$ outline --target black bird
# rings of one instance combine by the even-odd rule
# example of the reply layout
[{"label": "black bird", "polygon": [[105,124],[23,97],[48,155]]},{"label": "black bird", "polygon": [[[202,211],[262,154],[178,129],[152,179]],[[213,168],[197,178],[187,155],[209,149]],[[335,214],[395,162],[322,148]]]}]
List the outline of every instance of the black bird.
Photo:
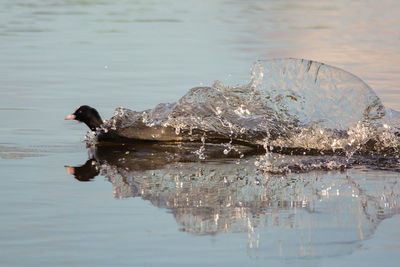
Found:
[{"label": "black bird", "polygon": [[103,122],[97,110],[89,106],[85,105],[78,107],[74,113],[70,115],[65,118],[67,120],[77,120],[77,121],[85,123],[92,131],[94,131],[103,124]]},{"label": "black bird", "polygon": [[[176,134],[176,130],[173,126],[156,125],[152,126],[146,125],[138,112],[130,111],[126,111],[127,117],[131,116],[129,125],[127,126],[120,122],[126,118],[113,117],[117,122],[116,128],[112,129],[99,129],[104,124],[97,110],[87,105],[79,106],[74,113],[64,118],[67,120],[76,120],[85,123],[92,131],[96,132],[96,141],[101,142],[130,142],[134,143],[139,142],[189,142],[200,141],[205,134],[207,134],[207,143],[217,143],[228,142],[253,147],[259,147],[259,145],[255,145],[240,137],[237,140],[232,138],[232,136],[228,136],[211,131],[209,132],[199,129],[195,129],[189,133],[189,131],[183,131],[179,134]],[[264,138],[266,134],[260,132],[260,139]]]},{"label": "black bird", "polygon": [[[144,155],[148,155],[150,150],[154,162],[154,154],[157,153],[152,146],[155,142],[170,142],[171,145],[174,142],[185,142],[185,150],[177,146],[178,151],[172,150],[165,144],[156,147],[161,151],[163,156],[165,151],[172,155],[183,154],[182,158],[187,158],[188,155],[193,156],[198,149],[198,145],[195,141],[199,141],[206,133],[200,130],[198,131],[194,130],[191,134],[185,133],[177,135],[174,127],[161,125],[149,126],[145,124],[140,116],[134,119],[133,124],[128,125],[128,127],[122,126],[117,126],[117,129],[101,129],[103,122],[97,110],[87,105],[82,105],[76,109],[74,113],[64,118],[67,120],[76,120],[85,123],[91,130],[96,132],[96,142],[129,143],[136,144],[135,148],[141,150]],[[240,140],[234,140],[225,137],[225,136],[210,132],[207,136],[207,140],[210,144],[214,143],[219,144],[228,142],[236,144],[236,149],[229,156],[236,155],[238,150],[240,155],[255,153],[259,153],[258,150],[262,147]],[[209,145],[206,152],[209,157],[219,157],[224,154],[219,149],[224,149],[224,146]],[[139,113],[130,111],[130,115],[135,116]]]}]

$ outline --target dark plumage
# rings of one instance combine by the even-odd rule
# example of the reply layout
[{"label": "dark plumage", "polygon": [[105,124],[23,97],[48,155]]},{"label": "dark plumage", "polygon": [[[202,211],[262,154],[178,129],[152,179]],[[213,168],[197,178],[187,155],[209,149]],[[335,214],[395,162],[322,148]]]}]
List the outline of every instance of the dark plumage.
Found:
[{"label": "dark plumage", "polygon": [[68,120],[76,120],[85,123],[92,131],[96,131],[96,128],[100,127],[103,123],[101,118],[97,110],[89,106],[85,105],[78,107],[76,111],[72,114],[66,117],[65,119]]}]

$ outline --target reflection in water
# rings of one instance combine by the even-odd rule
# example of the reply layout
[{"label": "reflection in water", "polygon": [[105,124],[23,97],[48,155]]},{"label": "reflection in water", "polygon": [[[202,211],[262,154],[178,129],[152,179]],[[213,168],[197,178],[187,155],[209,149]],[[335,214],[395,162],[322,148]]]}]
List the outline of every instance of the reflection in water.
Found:
[{"label": "reflection in water", "polygon": [[[122,146],[110,146],[106,145],[89,148],[90,158],[82,167],[67,167],[68,173],[73,174],[79,180],[88,181],[99,173],[113,184],[115,198],[140,197],[151,202],[154,206],[166,209],[173,214],[182,231],[197,235],[217,235],[223,233],[248,233],[248,253],[252,256],[284,257],[282,258],[333,256],[351,252],[361,246],[361,241],[371,236],[380,221],[399,212],[397,205],[400,190],[396,174],[389,172],[377,172],[360,167],[344,172],[313,172],[305,174],[292,174],[285,176],[277,176],[260,172],[256,168],[256,151],[243,147],[241,153],[246,154],[241,160],[239,154],[229,156],[217,151],[222,148],[216,146],[207,150],[221,156],[212,160],[200,161],[195,153],[196,146],[165,144],[133,144]],[[276,247],[276,251],[266,250],[265,247]],[[273,246],[268,243],[280,241]]]},{"label": "reflection in water", "polygon": [[88,159],[84,165],[75,167],[65,166],[66,170],[67,170],[68,174],[74,175],[74,177],[78,180],[82,182],[86,182],[91,180],[96,176],[99,174],[99,169],[95,160],[93,159]]}]

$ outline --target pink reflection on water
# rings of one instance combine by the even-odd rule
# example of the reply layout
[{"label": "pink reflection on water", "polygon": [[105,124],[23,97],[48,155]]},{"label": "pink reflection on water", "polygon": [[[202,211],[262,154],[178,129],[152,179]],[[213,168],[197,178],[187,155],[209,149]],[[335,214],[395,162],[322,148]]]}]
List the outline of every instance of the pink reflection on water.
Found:
[{"label": "pink reflection on water", "polygon": [[382,99],[385,104],[391,108],[400,109],[400,90],[399,86],[400,68],[400,20],[399,12],[400,2],[392,0],[378,1],[346,1],[322,2],[313,0],[293,3],[288,1],[270,2],[259,2],[244,6],[238,11],[239,24],[242,31],[239,50],[254,53],[256,58],[294,57],[310,59],[322,62],[342,68],[358,76],[370,85]]}]

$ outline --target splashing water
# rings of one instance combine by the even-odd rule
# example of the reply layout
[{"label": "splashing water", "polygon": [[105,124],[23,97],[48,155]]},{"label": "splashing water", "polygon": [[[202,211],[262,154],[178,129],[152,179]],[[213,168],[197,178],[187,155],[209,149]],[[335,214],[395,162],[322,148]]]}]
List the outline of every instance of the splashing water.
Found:
[{"label": "splashing water", "polygon": [[[225,147],[224,154],[234,151],[237,143],[264,147],[267,153],[256,161],[262,170],[276,172],[285,172],[292,169],[339,168],[350,165],[355,162],[354,155],[390,159],[390,164],[398,167],[399,149],[399,136],[400,117],[399,112],[386,109],[372,89],[359,78],[343,70],[314,61],[294,59],[277,59],[265,61],[258,61],[252,66],[249,84],[231,87],[217,81],[210,87],[195,87],[175,103],[159,104],[154,109],[138,112],[123,108],[116,109],[114,116],[104,123],[103,127],[97,132],[96,141],[115,139],[128,139],[139,140],[201,142],[200,148],[196,152],[200,159],[204,159],[205,142],[221,143]],[[305,165],[301,159],[291,166],[282,154],[324,156],[312,160]],[[281,154],[272,156],[273,151]]]}]

